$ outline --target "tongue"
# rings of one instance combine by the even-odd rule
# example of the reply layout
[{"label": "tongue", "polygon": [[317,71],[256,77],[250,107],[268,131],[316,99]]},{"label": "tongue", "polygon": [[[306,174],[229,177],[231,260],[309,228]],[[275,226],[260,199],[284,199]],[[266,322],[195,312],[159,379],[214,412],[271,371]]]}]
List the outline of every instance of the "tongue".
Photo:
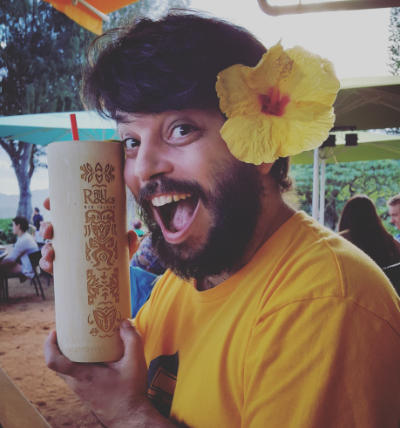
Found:
[{"label": "tongue", "polygon": [[177,206],[172,218],[171,219],[169,227],[171,231],[177,232],[185,228],[191,220],[193,213],[194,208],[193,203],[189,200],[185,200],[178,203],[177,202]]}]

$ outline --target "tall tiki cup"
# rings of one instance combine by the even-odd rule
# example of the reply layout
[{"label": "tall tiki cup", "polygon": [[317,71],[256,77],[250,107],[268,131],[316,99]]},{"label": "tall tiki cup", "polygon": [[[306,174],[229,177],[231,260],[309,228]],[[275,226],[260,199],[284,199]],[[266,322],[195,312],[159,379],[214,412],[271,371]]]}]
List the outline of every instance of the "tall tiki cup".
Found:
[{"label": "tall tiki cup", "polygon": [[51,210],[51,217],[54,228],[53,246],[55,251],[54,275],[56,326],[59,348],[70,360],[78,362],[102,362],[118,360],[122,355],[122,344],[119,334],[120,322],[131,315],[129,280],[129,255],[127,237],[125,185],[123,179],[123,149],[121,143],[105,141],[67,141],[51,143],[48,148],[48,160]]}]

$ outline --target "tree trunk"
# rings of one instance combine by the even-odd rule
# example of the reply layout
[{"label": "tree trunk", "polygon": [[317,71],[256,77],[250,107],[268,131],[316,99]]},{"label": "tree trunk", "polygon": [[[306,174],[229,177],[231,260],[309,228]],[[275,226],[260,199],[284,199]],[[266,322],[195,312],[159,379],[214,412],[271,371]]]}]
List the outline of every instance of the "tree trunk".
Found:
[{"label": "tree trunk", "polygon": [[21,216],[25,217],[30,221],[32,213],[32,197],[30,187],[30,177],[26,175],[23,175],[19,178],[17,174],[18,183],[20,191],[19,200],[17,211],[17,216]]},{"label": "tree trunk", "polygon": [[30,220],[32,213],[32,197],[30,187],[30,183],[32,175],[31,169],[32,167],[32,154],[33,146],[32,144],[19,142],[21,148],[19,161],[17,165],[14,165],[20,191],[17,213],[18,216],[23,216]]},{"label": "tree trunk", "polygon": [[19,201],[16,215],[25,217],[30,220],[32,213],[32,197],[30,189],[30,182],[35,167],[33,159],[34,151],[34,146],[31,144],[13,140],[6,141],[5,139],[0,139],[0,145],[7,153],[11,159],[13,168],[18,182],[20,192],[19,197]]}]

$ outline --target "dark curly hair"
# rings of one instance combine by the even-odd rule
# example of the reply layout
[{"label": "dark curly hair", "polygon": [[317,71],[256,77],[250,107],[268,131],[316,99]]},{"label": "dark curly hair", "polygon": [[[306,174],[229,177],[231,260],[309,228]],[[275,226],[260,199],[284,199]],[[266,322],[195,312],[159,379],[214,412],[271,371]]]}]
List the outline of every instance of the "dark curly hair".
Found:
[{"label": "dark curly hair", "polygon": [[400,260],[400,252],[396,244],[392,235],[387,232],[377,212],[373,202],[367,195],[355,195],[346,202],[340,217],[338,229],[345,237],[371,257],[381,267],[387,266]]},{"label": "dark curly hair", "polygon": [[[95,39],[88,51],[87,63],[84,69],[81,94],[84,105],[89,108],[97,110],[101,115],[116,119],[117,111],[136,113],[157,113],[169,110],[196,109],[219,109],[219,101],[215,90],[216,76],[222,70],[234,64],[242,64],[248,66],[255,66],[266,51],[264,45],[245,29],[224,21],[184,10],[176,10],[159,20],[155,21],[145,18],[139,20],[129,27],[114,29]],[[274,175],[282,191],[290,187],[288,174],[288,160],[279,160],[274,167]]]},{"label": "dark curly hair", "polygon": [[28,230],[29,226],[29,222],[26,218],[21,216],[18,216],[12,219],[15,225],[19,225],[21,230],[24,232],[25,232]]}]

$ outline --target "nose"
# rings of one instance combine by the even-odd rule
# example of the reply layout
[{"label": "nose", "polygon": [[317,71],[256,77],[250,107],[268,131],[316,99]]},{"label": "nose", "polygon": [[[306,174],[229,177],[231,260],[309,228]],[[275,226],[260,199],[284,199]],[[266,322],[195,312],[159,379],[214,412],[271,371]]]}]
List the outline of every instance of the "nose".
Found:
[{"label": "nose", "polygon": [[161,175],[172,172],[173,168],[173,164],[169,156],[169,152],[171,149],[164,143],[155,138],[150,138],[146,140],[142,140],[141,144],[139,147],[138,153],[135,160],[135,174],[140,181],[144,183]]}]

